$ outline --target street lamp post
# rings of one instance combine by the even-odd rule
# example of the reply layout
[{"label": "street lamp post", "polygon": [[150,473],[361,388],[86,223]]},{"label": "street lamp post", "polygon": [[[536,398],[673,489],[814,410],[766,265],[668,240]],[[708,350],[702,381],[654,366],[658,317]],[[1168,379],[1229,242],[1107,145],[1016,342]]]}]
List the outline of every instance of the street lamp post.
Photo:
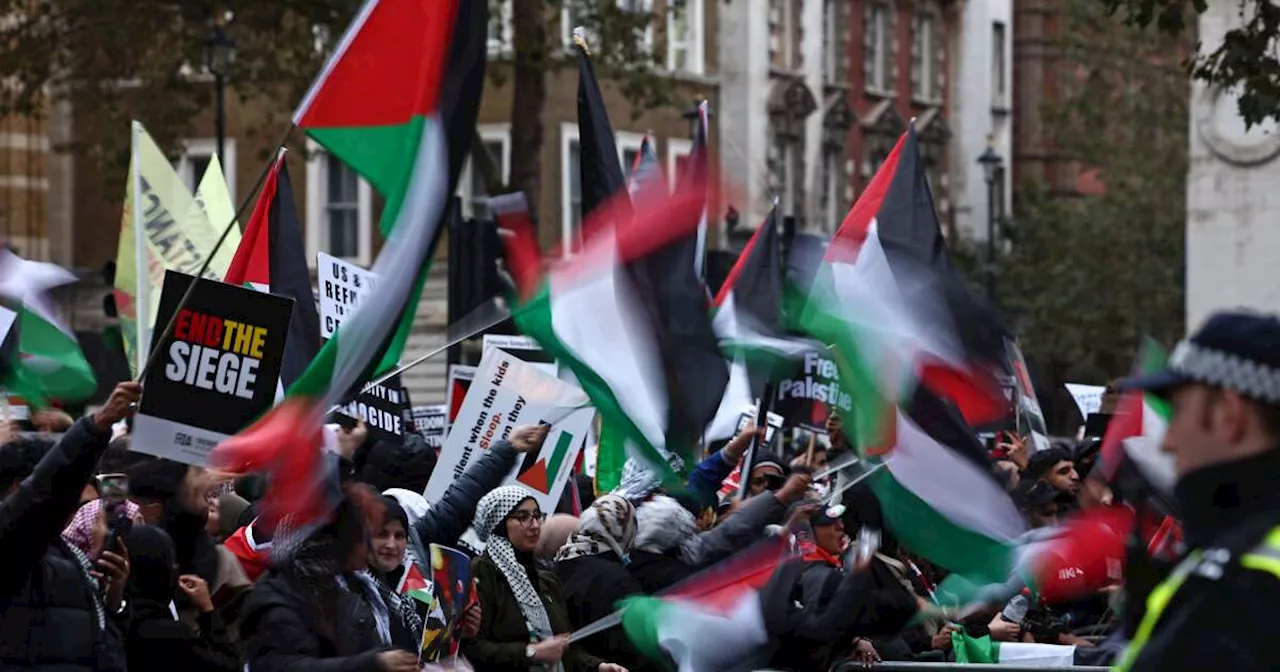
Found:
[{"label": "street lamp post", "polygon": [[1002,172],[1003,159],[994,149],[994,139],[989,138],[987,147],[977,161],[982,166],[987,186],[987,250],[986,287],[989,300],[994,304],[996,300],[996,283],[995,279],[996,261],[996,183]]},{"label": "street lamp post", "polygon": [[217,22],[214,27],[214,31],[206,46],[206,67],[215,78],[215,116],[216,150],[220,163],[226,160],[224,151],[225,135],[225,89],[227,75],[235,59],[235,42],[226,33],[222,24]]}]

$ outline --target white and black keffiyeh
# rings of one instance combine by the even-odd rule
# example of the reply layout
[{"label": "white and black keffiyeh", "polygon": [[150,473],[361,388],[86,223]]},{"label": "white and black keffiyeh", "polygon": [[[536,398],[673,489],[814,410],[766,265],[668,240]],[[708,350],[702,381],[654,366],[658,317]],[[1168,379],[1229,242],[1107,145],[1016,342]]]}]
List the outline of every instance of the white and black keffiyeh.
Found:
[{"label": "white and black keffiyeh", "polygon": [[504,486],[490,492],[479,501],[473,527],[480,540],[486,543],[485,552],[506,579],[516,598],[530,633],[540,640],[553,636],[545,606],[526,569],[517,559],[514,548],[506,537],[491,534],[524,501],[531,498],[529,491],[519,486]]},{"label": "white and black keffiyeh", "polygon": [[699,533],[694,516],[677,501],[664,495],[656,495],[636,509],[637,528],[636,548],[644,551],[663,554],[673,551],[679,551]]},{"label": "white and black keffiyeh", "polygon": [[631,503],[619,495],[610,494],[598,498],[581,516],[577,529],[557,554],[556,563],[576,558],[614,552],[624,563],[629,562],[629,553],[635,542],[637,531],[635,510]]}]

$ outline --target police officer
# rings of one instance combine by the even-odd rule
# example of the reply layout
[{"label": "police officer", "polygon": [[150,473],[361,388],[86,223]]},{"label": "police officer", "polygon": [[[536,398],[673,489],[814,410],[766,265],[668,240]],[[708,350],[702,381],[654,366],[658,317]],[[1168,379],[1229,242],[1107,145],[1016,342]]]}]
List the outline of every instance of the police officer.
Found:
[{"label": "police officer", "polygon": [[1125,382],[1127,388],[1152,392],[1170,403],[1172,414],[1161,449],[1172,456],[1177,477],[1175,495],[1182,517],[1188,553],[1145,597],[1130,595],[1129,608],[1143,611],[1117,671],[1164,672],[1175,670],[1280,670],[1280,631],[1275,622],[1280,609],[1280,318],[1244,312],[1215,313],[1190,339],[1177,345],[1164,371]]}]

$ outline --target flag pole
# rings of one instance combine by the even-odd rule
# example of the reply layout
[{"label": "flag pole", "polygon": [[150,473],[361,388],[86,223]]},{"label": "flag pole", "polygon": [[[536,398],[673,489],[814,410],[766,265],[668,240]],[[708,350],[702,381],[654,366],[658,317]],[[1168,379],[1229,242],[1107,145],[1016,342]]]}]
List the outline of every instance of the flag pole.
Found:
[{"label": "flag pole", "polygon": [[149,314],[150,304],[149,300],[150,268],[146,251],[141,202],[142,195],[140,169],[140,147],[141,123],[133,121],[131,127],[131,162],[130,189],[132,193],[130,216],[134,231],[135,279],[135,368],[138,372],[140,381],[146,366],[150,341],[148,335],[151,330]]},{"label": "flag pole", "polygon": [[[212,263],[217,252],[229,235],[233,228],[238,226],[238,222],[263,185],[272,168],[276,165],[279,158],[280,149],[285,147],[296,124],[290,123],[279,142],[271,160],[265,165],[254,185],[222,232],[195,275],[195,279],[187,287],[177,304],[173,313],[164,328],[157,336],[157,342],[161,341],[170,334],[182,309],[188,302],[194,290]],[[138,382],[145,380],[146,374],[156,361],[156,352],[150,352],[147,357],[136,378]],[[136,212],[139,202],[135,190],[134,206]],[[136,232],[141,230],[140,222],[135,221]],[[135,132],[135,145],[138,140]]]},{"label": "flag pole", "polygon": [[742,469],[740,476],[739,499],[745,499],[749,491],[751,476],[751,472],[756,464],[761,443],[760,428],[765,428],[765,434],[768,435],[768,416],[772,406],[772,400],[774,396],[774,384],[770,382],[765,384],[758,402],[756,425],[756,431],[753,435],[751,443],[747,453],[742,462]]}]

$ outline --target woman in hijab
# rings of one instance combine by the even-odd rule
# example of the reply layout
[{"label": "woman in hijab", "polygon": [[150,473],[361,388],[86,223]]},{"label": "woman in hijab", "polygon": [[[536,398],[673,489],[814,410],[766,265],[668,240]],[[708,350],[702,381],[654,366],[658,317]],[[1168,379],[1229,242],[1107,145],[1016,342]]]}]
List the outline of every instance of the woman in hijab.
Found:
[{"label": "woman in hijab", "polygon": [[[242,668],[240,657],[227,634],[224,624],[213,607],[207,583],[196,575],[179,575],[175,549],[169,535],[158,527],[140,525],[133,528],[126,541],[131,557],[130,589],[132,612],[126,643],[129,670],[141,672],[181,669],[185,672],[234,672]],[[185,623],[178,620],[173,600],[180,591],[199,609],[198,633]]]},{"label": "woman in hijab", "polygon": [[369,556],[369,574],[375,579],[380,594],[392,613],[398,615],[406,629],[411,633],[414,641],[422,641],[423,621],[412,599],[404,594],[403,585],[409,573],[408,569],[415,561],[413,554],[407,553],[409,528],[408,514],[396,499],[384,495],[382,499],[384,513],[382,517],[381,526],[374,531],[371,542],[371,552]]},{"label": "woman in hijab", "polygon": [[[576,532],[571,535],[556,557],[556,573],[562,582],[571,624],[576,630],[614,613],[617,603],[624,598],[643,593],[643,588],[627,569],[637,530],[635,510],[631,503],[622,496],[610,494],[597,499],[582,515]],[[586,652],[599,657],[607,656],[634,671],[648,669],[647,658],[634,649],[622,628],[612,628],[604,632],[587,638],[579,644]]]},{"label": "woman in hijab", "polygon": [[371,531],[381,519],[382,498],[360,485],[343,485],[342,496],[333,512],[317,525],[298,526],[288,517],[281,521],[273,540],[272,568],[258,581],[246,604],[242,622],[248,667],[255,672],[280,672],[304,669],[345,670],[382,670],[386,672],[417,672],[417,642],[390,610],[372,578],[364,571],[368,567]]},{"label": "woman in hijab", "polygon": [[557,672],[627,672],[622,666],[603,662],[575,645],[569,645],[567,635],[571,627],[560,583],[552,573],[536,570],[534,555],[544,518],[537,501],[521,486],[505,486],[488,493],[479,501],[473,526],[480,540],[486,543],[485,553],[473,560],[471,570],[482,612],[479,633],[475,638],[463,641],[463,652],[478,670],[531,670]]}]

